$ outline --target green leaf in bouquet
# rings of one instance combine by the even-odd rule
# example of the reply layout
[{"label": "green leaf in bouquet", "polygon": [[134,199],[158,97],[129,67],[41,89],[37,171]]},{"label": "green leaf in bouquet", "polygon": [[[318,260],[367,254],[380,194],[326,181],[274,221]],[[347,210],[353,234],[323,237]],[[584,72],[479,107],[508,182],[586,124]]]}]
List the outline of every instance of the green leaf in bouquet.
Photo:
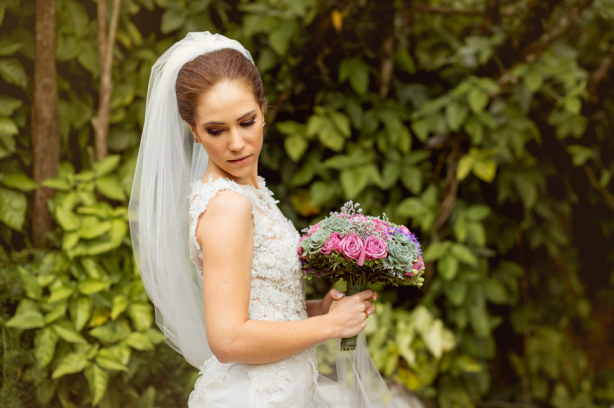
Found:
[{"label": "green leaf in bouquet", "polygon": [[58,336],[54,329],[50,327],[44,327],[36,332],[34,343],[34,353],[37,363],[40,368],[46,367],[53,359],[55,352]]},{"label": "green leaf in bouquet", "polygon": [[80,372],[85,368],[87,361],[85,354],[78,352],[73,352],[64,357],[60,362],[57,367],[54,371],[51,377],[54,379],[59,378],[65,375]]},{"label": "green leaf in bouquet", "polygon": [[87,342],[83,336],[77,331],[70,321],[66,319],[62,319],[54,323],[52,326],[60,338],[70,343],[83,344],[87,344]]},{"label": "green leaf in bouquet", "polygon": [[85,325],[89,319],[91,315],[93,305],[93,301],[91,297],[87,296],[78,296],[78,297],[71,299],[69,308],[70,316],[75,328],[79,331],[82,330]]}]

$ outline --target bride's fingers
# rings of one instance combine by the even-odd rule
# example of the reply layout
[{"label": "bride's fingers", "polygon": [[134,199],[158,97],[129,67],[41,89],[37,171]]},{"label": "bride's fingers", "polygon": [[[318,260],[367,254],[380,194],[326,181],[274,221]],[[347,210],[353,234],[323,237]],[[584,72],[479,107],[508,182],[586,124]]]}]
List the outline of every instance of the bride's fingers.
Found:
[{"label": "bride's fingers", "polygon": [[366,289],[366,290],[360,292],[355,295],[357,296],[364,300],[370,299],[375,293],[374,291],[370,289]]},{"label": "bride's fingers", "polygon": [[331,289],[330,291],[332,299],[338,300],[344,297],[345,295],[345,293],[340,291],[336,289]]}]

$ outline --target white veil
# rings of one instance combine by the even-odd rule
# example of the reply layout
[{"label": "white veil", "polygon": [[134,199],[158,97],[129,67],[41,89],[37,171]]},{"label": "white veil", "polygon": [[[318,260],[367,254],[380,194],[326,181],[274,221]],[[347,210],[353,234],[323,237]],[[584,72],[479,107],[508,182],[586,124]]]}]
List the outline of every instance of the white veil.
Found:
[{"label": "white veil", "polygon": [[152,68],[147,94],[145,118],[129,205],[129,222],[133,248],[137,265],[146,291],[154,306],[157,325],[164,334],[165,341],[195,367],[201,366],[212,354],[207,342],[203,301],[202,280],[190,258],[188,240],[188,220],[190,180],[202,178],[207,167],[208,156],[203,146],[194,143],[188,126],[179,115],[175,87],[178,72],[185,64],[202,54],[224,48],[231,48],[241,52],[253,63],[252,55],[238,41],[207,32],[189,32],[184,39],[177,42],[161,55]]},{"label": "white veil", "polygon": [[[202,145],[194,143],[188,126],[179,115],[175,87],[179,70],[188,62],[202,54],[224,48],[231,48],[241,52],[253,63],[251,55],[239,42],[208,32],[189,32],[187,36],[170,47],[154,64],[149,81],[144,125],[128,209],[130,230],[135,259],[146,291],[154,306],[157,325],[163,333],[166,342],[197,369],[213,355],[207,342],[201,277],[190,257],[188,239],[190,180],[201,179],[207,168],[208,156]],[[339,339],[319,344],[318,349],[332,358],[333,379],[319,375],[319,387],[314,399],[320,407],[343,407],[370,408],[396,405],[367,351],[363,333],[360,333],[356,350],[352,352],[339,352]]]}]

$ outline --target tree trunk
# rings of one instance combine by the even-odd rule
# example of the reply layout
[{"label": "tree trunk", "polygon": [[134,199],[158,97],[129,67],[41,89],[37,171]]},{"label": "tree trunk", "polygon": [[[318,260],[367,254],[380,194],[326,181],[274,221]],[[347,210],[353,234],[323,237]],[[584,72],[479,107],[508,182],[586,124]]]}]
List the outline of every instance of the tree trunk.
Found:
[{"label": "tree trunk", "polygon": [[[33,102],[32,119],[33,178],[38,183],[57,174],[61,139],[60,134],[60,122],[58,104],[55,58],[56,39],[55,34],[55,0],[36,0],[35,33],[35,52],[34,77],[32,95]],[[32,221],[32,240],[35,247],[43,247],[46,243],[46,232],[53,230],[53,221],[48,210],[47,201],[54,195],[54,190],[43,187],[35,191]]]}]

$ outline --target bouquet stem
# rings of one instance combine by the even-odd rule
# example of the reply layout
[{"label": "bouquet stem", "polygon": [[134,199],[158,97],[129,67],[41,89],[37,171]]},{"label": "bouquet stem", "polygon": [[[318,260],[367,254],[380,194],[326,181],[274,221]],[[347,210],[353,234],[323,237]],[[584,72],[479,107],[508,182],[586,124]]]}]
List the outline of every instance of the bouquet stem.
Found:
[{"label": "bouquet stem", "polygon": [[[349,338],[341,338],[341,351],[355,350],[356,346],[357,339],[357,335]],[[366,285],[353,285],[348,282],[346,296],[350,296],[360,292],[366,290]]]}]

